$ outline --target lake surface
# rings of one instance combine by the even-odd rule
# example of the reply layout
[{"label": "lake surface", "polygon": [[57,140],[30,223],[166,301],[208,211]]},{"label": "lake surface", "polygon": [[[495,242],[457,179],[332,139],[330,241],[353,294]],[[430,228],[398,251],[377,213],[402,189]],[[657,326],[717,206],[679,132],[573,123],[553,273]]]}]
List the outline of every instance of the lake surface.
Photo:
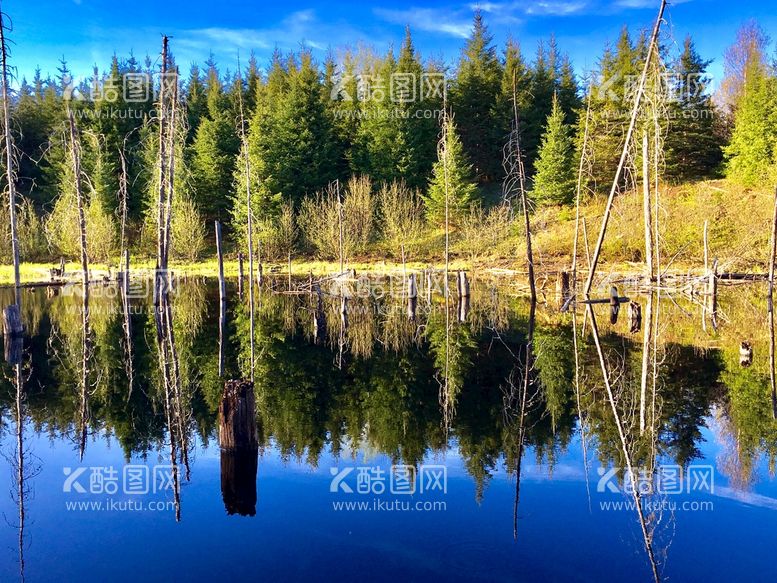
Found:
[{"label": "lake surface", "polygon": [[[510,282],[474,282],[468,302],[421,290],[410,307],[398,287],[383,279],[317,293],[286,293],[283,278],[255,292],[253,367],[257,450],[220,451],[219,410],[225,379],[251,379],[249,294],[231,281],[223,319],[215,281],[177,280],[166,304],[155,312],[147,284],[133,280],[126,302],[116,285],[91,286],[86,320],[81,286],[23,291],[22,316],[28,331],[19,368],[4,363],[0,382],[1,438],[5,480],[0,489],[0,580],[53,581],[281,580],[612,581],[775,581],[777,573],[771,554],[777,546],[777,427],[772,410],[765,284],[721,288],[715,316],[704,309],[706,298],[677,292],[648,297],[621,285],[621,293],[641,305],[639,330],[624,303],[614,324],[608,303],[561,314],[556,297],[542,295],[535,311]],[[13,302],[12,290],[0,290],[2,306]]]}]

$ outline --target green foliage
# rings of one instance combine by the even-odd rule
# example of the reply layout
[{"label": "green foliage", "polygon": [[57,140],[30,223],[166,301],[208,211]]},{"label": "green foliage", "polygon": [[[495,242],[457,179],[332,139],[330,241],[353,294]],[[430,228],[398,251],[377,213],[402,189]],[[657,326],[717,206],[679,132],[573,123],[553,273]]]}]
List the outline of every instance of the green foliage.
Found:
[{"label": "green foliage", "polygon": [[571,128],[565,123],[564,114],[557,99],[554,95],[552,102],[552,110],[548,118],[539,153],[531,197],[542,204],[569,205],[574,198],[576,179],[575,155],[571,133]]},{"label": "green foliage", "polygon": [[484,22],[481,13],[477,11],[474,18],[472,33],[462,51],[455,80],[451,93],[452,106],[457,115],[462,143],[465,151],[472,162],[475,176],[480,181],[494,180],[501,175],[501,141],[495,140],[492,113],[496,105],[502,82],[502,67],[492,43],[493,39]]},{"label": "green foliage", "polygon": [[474,201],[476,193],[476,186],[471,180],[472,168],[466,156],[462,143],[457,134],[456,126],[451,118],[447,118],[444,123],[440,142],[438,148],[438,158],[433,167],[432,177],[425,200],[428,220],[436,225],[444,225],[447,203],[450,224],[456,224]]},{"label": "green foliage", "polygon": [[666,175],[679,180],[685,180],[713,175],[722,161],[721,139],[714,120],[721,115],[707,90],[710,80],[705,74],[710,61],[703,60],[697,52],[689,35],[685,40],[682,54],[674,67],[675,85],[671,88],[674,93],[674,98],[671,103],[669,128],[666,140]]},{"label": "green foliage", "polygon": [[773,70],[757,63],[751,63],[734,118],[734,128],[729,146],[725,148],[726,164],[726,172],[729,177],[746,186],[756,186],[772,180],[775,176],[775,167],[777,163],[777,79]]}]

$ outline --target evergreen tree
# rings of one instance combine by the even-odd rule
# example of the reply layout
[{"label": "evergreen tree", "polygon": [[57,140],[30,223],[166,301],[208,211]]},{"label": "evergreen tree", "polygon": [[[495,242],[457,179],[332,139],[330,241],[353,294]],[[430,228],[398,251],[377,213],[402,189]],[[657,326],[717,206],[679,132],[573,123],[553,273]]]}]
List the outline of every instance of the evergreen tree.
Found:
[{"label": "evergreen tree", "polygon": [[263,86],[251,124],[249,137],[251,165],[258,173],[268,192],[279,193],[296,205],[306,193],[312,193],[324,186],[335,177],[334,169],[337,156],[333,130],[330,119],[326,114],[322,97],[321,76],[308,49],[299,54],[299,64],[293,57],[288,60],[284,69],[278,58],[274,57],[267,84]]},{"label": "evergreen tree", "polygon": [[216,219],[224,223],[229,216],[235,161],[239,148],[239,142],[232,110],[226,97],[215,64],[210,60],[206,94],[207,115],[201,118],[190,152],[191,160],[190,165],[194,201],[210,227]]},{"label": "evergreen tree", "polygon": [[519,44],[509,37],[504,53],[503,70],[499,93],[492,116],[494,129],[493,140],[499,144],[504,144],[511,131],[515,115],[513,98],[515,94],[519,119],[519,130],[522,136],[525,136],[527,112],[532,105],[532,101],[530,81],[531,74],[527,65],[523,58]]},{"label": "evergreen tree", "polygon": [[[635,47],[627,28],[624,27],[614,51],[609,45],[598,63],[598,82],[591,87],[591,111],[589,123],[589,152],[595,163],[591,169],[592,188],[601,191],[610,188],[620,158],[631,108],[632,90],[636,84],[634,80],[641,71],[641,44]],[[578,131],[582,135],[584,116],[580,116]]]},{"label": "evergreen tree", "polygon": [[475,201],[476,187],[472,180],[472,167],[468,160],[454,122],[450,117],[444,121],[443,136],[438,151],[438,158],[434,165],[428,192],[425,198],[427,216],[429,220],[437,225],[443,225],[445,220],[446,196],[447,195],[449,220],[451,224],[455,224]]},{"label": "evergreen tree", "polygon": [[773,69],[752,60],[745,75],[745,80],[734,117],[734,128],[729,146],[725,148],[725,153],[727,165],[726,172],[729,177],[747,186],[758,186],[775,178],[775,166],[777,162],[777,80]]},{"label": "evergreen tree", "polygon": [[459,123],[462,143],[468,156],[472,161],[476,178],[479,182],[488,182],[501,178],[501,143],[493,139],[493,120],[491,115],[496,105],[503,77],[501,65],[492,42],[492,38],[483,20],[481,13],[477,11],[474,18],[473,30],[462,52],[451,94],[451,102]]},{"label": "evergreen tree", "polygon": [[575,159],[571,128],[565,121],[565,115],[556,96],[552,100],[552,110],[547,119],[546,127],[536,164],[536,171],[532,193],[533,199],[543,204],[554,204],[563,205],[570,204],[574,198],[576,179]]},{"label": "evergreen tree", "polygon": [[681,180],[712,175],[722,160],[721,144],[715,128],[715,117],[718,112],[707,90],[710,80],[706,75],[706,70],[711,61],[702,60],[696,50],[689,35],[685,40],[683,52],[674,68],[675,83],[672,89],[674,93],[671,103],[669,131],[666,140],[666,175]]}]

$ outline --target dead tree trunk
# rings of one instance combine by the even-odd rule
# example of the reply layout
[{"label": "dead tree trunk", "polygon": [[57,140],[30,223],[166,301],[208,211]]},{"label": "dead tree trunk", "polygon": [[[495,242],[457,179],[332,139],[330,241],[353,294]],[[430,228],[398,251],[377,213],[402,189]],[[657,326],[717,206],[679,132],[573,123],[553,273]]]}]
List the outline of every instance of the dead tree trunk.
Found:
[{"label": "dead tree trunk", "polygon": [[252,382],[247,380],[227,380],[225,384],[219,408],[219,442],[221,450],[258,450],[258,440],[256,427],[254,386]]},{"label": "dead tree trunk", "polygon": [[81,169],[80,146],[78,140],[78,134],[73,113],[68,104],[67,107],[67,112],[69,127],[71,160],[74,177],[74,184],[78,216],[80,239],[80,256],[81,262],[82,278],[85,288],[85,294],[88,289],[89,276],[88,269],[87,238],[86,223],[84,207],[84,199],[81,184]]},{"label": "dead tree trunk", "polygon": [[13,152],[14,154],[14,146],[10,128],[10,99],[8,83],[7,44],[4,16],[0,9],[0,73],[2,84],[3,122],[3,128],[6,166],[5,171],[8,191],[9,215],[12,256],[14,268],[14,278],[16,302],[20,306],[20,261],[19,244],[16,221],[16,191]]}]

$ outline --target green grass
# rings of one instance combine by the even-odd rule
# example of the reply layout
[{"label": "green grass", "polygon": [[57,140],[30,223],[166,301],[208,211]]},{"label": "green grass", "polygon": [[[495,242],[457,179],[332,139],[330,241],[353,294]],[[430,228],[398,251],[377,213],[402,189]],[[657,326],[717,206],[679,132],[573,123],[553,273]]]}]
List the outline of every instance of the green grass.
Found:
[{"label": "green grass", "polygon": [[[704,260],[703,235],[705,220],[708,224],[710,260],[717,257],[721,271],[766,271],[774,196],[770,188],[745,189],[723,179],[662,187],[660,195],[661,205],[659,216],[661,266],[671,272],[702,271]],[[642,270],[644,248],[644,233],[641,192],[630,192],[616,197],[602,253],[600,267],[602,272],[633,272]],[[575,224],[575,211],[569,208],[547,207],[537,209],[532,218],[532,227],[535,267],[540,276],[570,266]],[[471,258],[457,231],[451,234],[451,269],[473,269],[482,273],[526,270],[525,243],[519,220],[512,235],[495,243],[483,246],[487,251]],[[431,266],[443,268],[444,232],[440,229],[431,229],[413,245],[408,245],[408,269],[418,270]],[[395,252],[378,243],[373,253],[347,262],[346,267],[358,272],[388,273],[401,271],[402,267]],[[593,249],[598,236],[605,204],[605,197],[594,197],[580,207],[586,227],[589,249]],[[339,262],[318,260],[307,257],[294,257],[291,274],[297,276],[333,274],[339,271]],[[217,261],[212,257],[195,263],[173,263],[171,268],[185,275],[212,277],[218,274]],[[49,280],[49,270],[55,263],[24,263],[21,267],[22,282],[40,282]],[[91,264],[92,278],[98,278],[117,270],[117,259],[111,264]],[[288,273],[285,261],[264,263],[264,273]],[[227,278],[238,274],[238,265],[232,252],[224,266]],[[0,284],[13,283],[13,268],[4,264],[0,269]],[[153,258],[132,261],[132,269],[154,269]],[[581,230],[578,261],[582,272],[586,266],[586,254]],[[73,261],[65,267],[74,279],[78,279],[79,265]]]}]

